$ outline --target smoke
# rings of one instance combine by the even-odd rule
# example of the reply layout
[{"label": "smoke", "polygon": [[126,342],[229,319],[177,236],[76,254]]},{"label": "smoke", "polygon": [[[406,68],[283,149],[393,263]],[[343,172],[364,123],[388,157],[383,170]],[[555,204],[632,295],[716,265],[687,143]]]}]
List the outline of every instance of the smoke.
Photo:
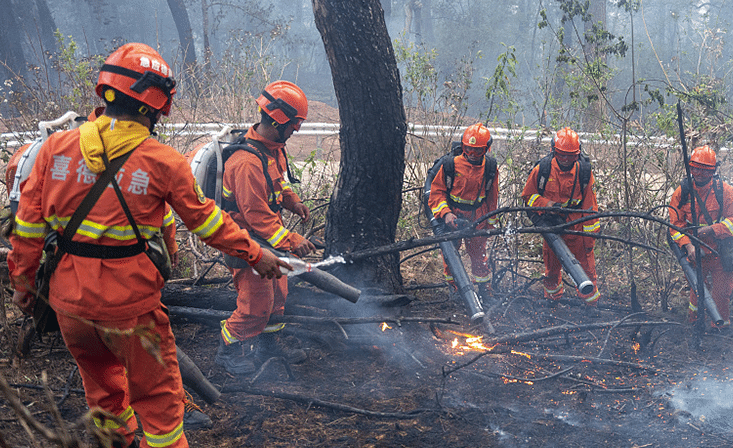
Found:
[{"label": "smoke", "polygon": [[699,422],[725,432],[733,431],[733,380],[724,375],[719,376],[708,371],[704,371],[689,380],[682,383],[667,393],[672,396],[668,401],[677,411],[678,416],[687,413]]}]

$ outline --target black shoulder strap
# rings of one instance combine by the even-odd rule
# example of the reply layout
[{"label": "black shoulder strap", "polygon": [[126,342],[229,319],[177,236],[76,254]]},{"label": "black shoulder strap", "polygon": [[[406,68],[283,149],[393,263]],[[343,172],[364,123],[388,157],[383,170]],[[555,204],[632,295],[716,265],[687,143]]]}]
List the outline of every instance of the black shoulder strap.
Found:
[{"label": "black shoulder strap", "polygon": [[497,166],[497,162],[495,158],[491,156],[485,156],[484,174],[485,190],[488,192],[490,189],[494,179],[496,172]]},{"label": "black shoulder strap", "polygon": [[268,165],[267,156],[265,155],[266,147],[261,142],[247,138],[244,143],[243,149],[257,156],[261,162],[265,179],[270,192],[271,201],[268,200],[271,210],[276,203],[275,191],[274,184],[268,170]]},{"label": "black shoulder strap", "polygon": [[580,177],[581,190],[584,195],[586,188],[590,182],[591,173],[592,169],[590,159],[588,156],[581,152],[579,157]]},{"label": "black shoulder strap", "polygon": [[679,206],[682,206],[686,204],[689,200],[690,184],[689,179],[685,178],[681,183],[680,185],[681,193],[680,199]]},{"label": "black shoulder strap", "polygon": [[130,156],[134,149],[121,156],[116,158],[109,162],[105,153],[101,154],[105,163],[106,169],[100,176],[85,197],[70,219],[61,237],[70,242],[85,217],[86,217],[99,198],[121,167]]},{"label": "black shoulder strap", "polygon": [[446,190],[449,194],[452,189],[454,179],[455,175],[455,156],[451,153],[450,153],[443,157],[443,163],[442,161],[443,170],[444,182],[446,186]]},{"label": "black shoulder strap", "polygon": [[546,186],[551,170],[551,165],[553,154],[551,153],[541,158],[537,164],[539,166],[539,170],[537,178],[537,189],[540,196],[544,195],[545,190]]},{"label": "black shoulder strap", "polygon": [[[263,174],[270,193],[268,203],[271,210],[276,213],[281,209],[276,200],[274,184],[268,170],[268,162],[266,154],[266,147],[260,142],[249,138],[245,138],[236,143],[228,146],[224,149],[223,154],[224,162],[235,152],[239,150],[243,150],[253,154],[259,159],[262,165]],[[236,205],[226,208],[227,211],[231,211],[236,210]]]}]

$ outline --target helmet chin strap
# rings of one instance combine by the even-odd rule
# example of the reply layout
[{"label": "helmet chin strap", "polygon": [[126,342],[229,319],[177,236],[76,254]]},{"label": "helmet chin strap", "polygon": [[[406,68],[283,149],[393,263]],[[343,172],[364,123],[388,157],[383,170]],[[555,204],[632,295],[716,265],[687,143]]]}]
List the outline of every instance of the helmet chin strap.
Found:
[{"label": "helmet chin strap", "polygon": [[155,125],[157,124],[159,111],[153,109],[143,104],[138,110],[139,113],[149,119],[150,123],[149,130],[151,134],[153,134]]},{"label": "helmet chin strap", "polygon": [[283,145],[286,141],[285,134],[286,131],[287,123],[283,124],[280,124],[273,120],[272,125],[278,132],[279,138],[275,141],[278,143],[283,143]]}]

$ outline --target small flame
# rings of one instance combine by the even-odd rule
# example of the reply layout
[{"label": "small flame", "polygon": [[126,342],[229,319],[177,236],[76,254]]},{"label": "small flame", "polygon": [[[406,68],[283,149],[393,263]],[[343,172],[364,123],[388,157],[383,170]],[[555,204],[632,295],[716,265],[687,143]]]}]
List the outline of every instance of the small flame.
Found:
[{"label": "small flame", "polygon": [[526,353],[521,352],[514,350],[512,350],[511,353],[517,355],[523,356],[529,359],[531,359],[531,355],[530,355]]},{"label": "small flame", "polygon": [[448,331],[458,336],[451,341],[451,348],[458,351],[458,354],[463,354],[467,351],[490,351],[493,347],[486,346],[483,342],[483,336],[478,336],[470,334],[457,332],[450,330]]},{"label": "small flame", "polygon": [[633,348],[635,354],[637,354],[639,352],[641,345],[637,342],[632,345],[632,349]]},{"label": "small flame", "polygon": [[383,332],[387,330],[388,329],[392,329],[391,325],[390,327],[386,322],[382,322],[380,327]]}]

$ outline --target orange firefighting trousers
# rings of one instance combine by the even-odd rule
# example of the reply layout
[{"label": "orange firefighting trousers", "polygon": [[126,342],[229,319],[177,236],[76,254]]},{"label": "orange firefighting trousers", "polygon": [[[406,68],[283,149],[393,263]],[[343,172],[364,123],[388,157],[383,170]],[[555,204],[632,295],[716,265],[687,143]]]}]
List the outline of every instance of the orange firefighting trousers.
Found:
[{"label": "orange firefighting trousers", "polygon": [[[140,447],[185,448],[189,446],[183,430],[184,394],[177,358],[175,340],[171,330],[167,314],[161,307],[144,315],[120,321],[95,321],[94,326],[58,312],[58,320],[65,343],[76,361],[83,381],[87,402],[90,408],[100,408],[122,419],[127,425],[127,429],[109,420],[94,419],[97,426],[114,429],[125,436],[128,444],[133,442],[137,426],[136,413],[142,424],[144,436]],[[154,346],[159,345],[162,363],[147,351],[141,342],[141,338],[147,338]]]},{"label": "orange firefighting trousers", "polygon": [[[594,239],[587,237],[571,235],[561,235],[568,248],[578,261],[590,280],[593,282],[594,288],[592,292],[587,295],[582,295],[576,288],[577,296],[588,305],[595,305],[600,297],[597,287],[597,277],[593,250],[594,246]],[[543,242],[543,257],[545,265],[545,277],[543,281],[545,292],[545,297],[555,300],[559,300],[565,290],[562,284],[562,265],[557,257],[544,240]]]},{"label": "orange firefighting trousers", "polygon": [[286,298],[288,291],[287,276],[277,279],[263,279],[249,267],[244,269],[231,269],[233,276],[233,282],[237,291],[237,308],[226,321],[222,329],[222,337],[227,344],[252,338],[267,330],[275,331],[283,326],[281,325],[266,329],[268,321],[271,315],[283,315]]}]

